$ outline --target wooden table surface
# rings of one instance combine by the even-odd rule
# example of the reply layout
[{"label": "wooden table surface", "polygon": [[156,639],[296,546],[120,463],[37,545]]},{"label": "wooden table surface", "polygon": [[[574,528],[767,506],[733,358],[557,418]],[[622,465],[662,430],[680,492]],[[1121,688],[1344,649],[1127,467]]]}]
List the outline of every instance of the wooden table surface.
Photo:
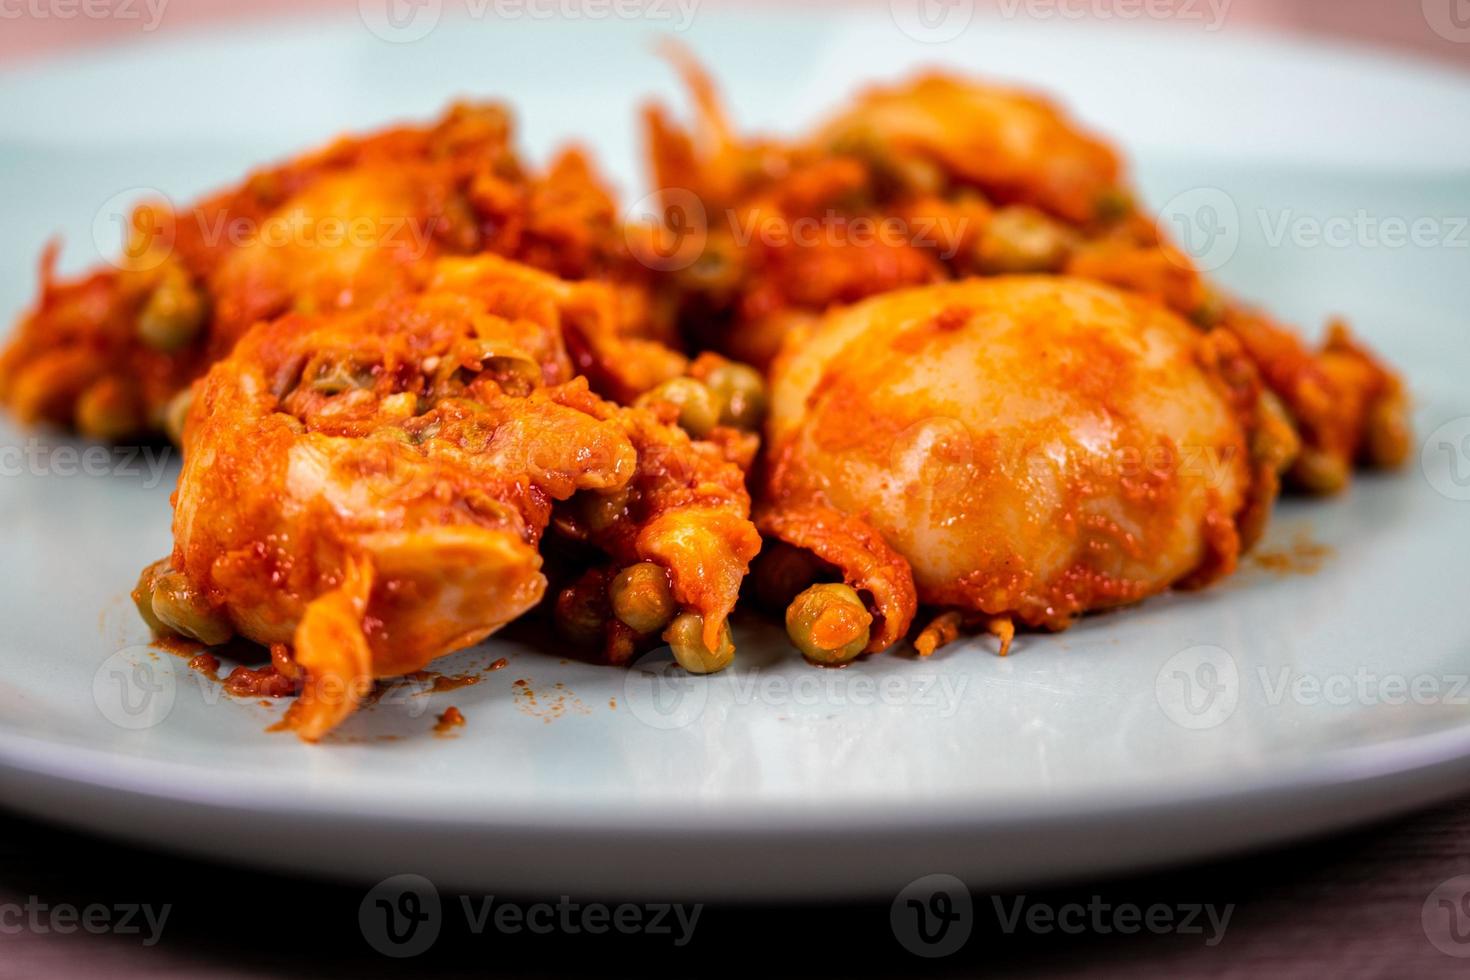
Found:
[{"label": "wooden table surface", "polygon": [[[213,978],[286,975],[368,977],[403,972],[439,976],[698,976],[716,972],[787,976],[988,975],[1230,977],[1405,977],[1466,976],[1470,962],[1437,949],[1420,917],[1432,891],[1445,880],[1470,872],[1470,799],[1411,818],[1281,851],[1144,877],[1082,884],[1025,894],[1027,906],[1167,907],[1182,911],[1197,903],[1232,909],[1219,944],[1207,947],[1205,934],[1103,935],[1090,927],[1074,934],[1003,931],[990,895],[974,895],[974,931],[961,951],[942,959],[918,959],[900,946],[890,926],[888,905],[805,908],[704,907],[687,945],[676,949],[668,936],[473,933],[445,914],[443,931],[427,952],[410,960],[389,959],[372,950],[358,924],[365,888],[277,877],[173,857],[74,834],[17,818],[0,816],[0,978],[68,976]],[[28,902],[31,907],[170,905],[158,943],[144,947],[140,935],[41,932],[17,925]],[[1451,952],[1470,954],[1470,907],[1462,898],[1454,926],[1441,917],[1436,939]],[[1015,896],[1000,896],[1003,908],[1014,908]]]}]

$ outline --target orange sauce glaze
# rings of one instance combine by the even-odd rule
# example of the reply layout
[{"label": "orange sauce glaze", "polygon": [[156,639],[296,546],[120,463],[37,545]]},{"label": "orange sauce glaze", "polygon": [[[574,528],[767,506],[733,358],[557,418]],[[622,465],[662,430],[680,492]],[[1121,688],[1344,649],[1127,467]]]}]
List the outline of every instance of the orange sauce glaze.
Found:
[{"label": "orange sauce glaze", "polygon": [[266,665],[258,668],[239,666],[233,669],[224,682],[225,691],[230,695],[243,698],[254,697],[268,697],[277,698],[297,693],[295,681],[282,675],[274,665]]},{"label": "orange sauce glaze", "polygon": [[[259,667],[235,666],[225,678],[220,676],[221,659],[202,644],[179,636],[161,636],[154,639],[153,645],[164,652],[187,658],[187,666],[212,681],[222,684],[226,693],[239,698],[279,698],[297,694],[296,682],[281,672],[274,662]],[[469,673],[448,675],[429,670],[419,670],[404,676],[409,679],[428,682],[431,693],[449,692],[478,684],[483,675]],[[434,732],[443,735],[464,724],[464,717],[457,707],[451,706],[439,717]],[[546,712],[545,720],[564,714],[568,706],[566,694],[558,694]],[[539,713],[535,694],[522,679],[515,683],[528,699],[532,713]],[[268,733],[289,730],[292,726],[289,714],[267,728]],[[503,656],[487,665],[482,672],[487,673],[505,669],[510,663]],[[363,700],[364,705],[376,702],[387,688],[379,683]],[[583,710],[580,701],[571,695],[573,710]],[[269,700],[259,700],[257,704],[268,707],[273,703]],[[615,707],[615,698],[609,705]]]},{"label": "orange sauce glaze", "polygon": [[214,655],[207,653],[199,653],[191,657],[187,663],[189,668],[216,682],[221,680],[218,673],[220,662]]}]

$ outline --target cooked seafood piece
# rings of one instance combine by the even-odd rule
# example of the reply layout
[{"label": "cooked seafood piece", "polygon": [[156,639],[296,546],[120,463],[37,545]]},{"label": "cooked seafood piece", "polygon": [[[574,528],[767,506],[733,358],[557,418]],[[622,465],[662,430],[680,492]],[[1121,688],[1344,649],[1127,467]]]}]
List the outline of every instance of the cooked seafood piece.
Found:
[{"label": "cooked seafood piece", "polygon": [[[48,249],[42,263],[40,298],[0,357],[0,402],[24,422],[50,421],[98,438],[118,439],[177,426],[182,407],[172,401],[212,363],[228,354],[251,324],[285,315],[371,307],[421,289],[436,257],[494,252],[572,278],[602,277],[616,267],[636,276],[610,198],[582,155],[570,150],[542,173],[530,172],[516,159],[508,111],[496,104],[461,104],[428,127],[401,127],[342,141],[279,166],[258,171],[238,186],[177,210],[162,201],[142,204],[131,216],[125,254],[112,266],[68,282],[55,277],[56,245]],[[642,297],[629,277],[628,296],[618,305],[632,322],[644,316]]]},{"label": "cooked seafood piece", "polygon": [[1336,322],[1322,347],[1314,349],[1280,324],[1218,291],[1139,208],[1116,153],[1047,100],[1028,92],[937,74],[867,89],[846,110],[805,138],[789,141],[744,139],[729,124],[709,78],[686,55],[678,57],[698,111],[691,130],[682,129],[661,107],[647,110],[647,131],[654,181],[682,228],[702,213],[701,235],[683,235],[694,255],[664,278],[660,302],[672,307],[696,346],[719,349],[751,364],[768,365],[786,335],[831,307],[903,287],[977,275],[1062,274],[1090,278],[1160,299],[1204,331],[1231,332],[1285,408],[1301,438],[1302,451],[1289,472],[1292,483],[1313,492],[1332,492],[1347,485],[1353,465],[1398,466],[1411,444],[1406,396],[1398,377]]},{"label": "cooked seafood piece", "polygon": [[300,696],[287,717],[302,739],[317,740],[349,716],[376,679],[405,674],[448,652],[473,644],[537,604],[547,589],[539,547],[558,501],[586,509],[586,502],[615,500],[585,539],[616,562],[652,564],[667,577],[671,617],[694,617],[711,650],[719,646],[747,564],[759,548],[742,473],[721,441],[693,441],[654,408],[623,408],[594,395],[576,369],[563,337],[637,371],[638,352],[618,347],[607,288],[595,283],[572,284],[493,256],[434,265],[428,291],[365,311],[292,314],[254,328],[198,384],[184,430],[184,465],[175,499],[174,551],[145,572],[134,597],[153,626],[215,645],[236,634],[273,648],[274,667],[298,684]]},{"label": "cooked seafood piece", "polygon": [[[1232,333],[1201,333],[1163,306],[1105,286],[1067,277],[995,277],[896,291],[832,313],[807,334],[790,336],[773,370],[766,482],[756,518],[762,532],[816,555],[871,605],[871,632],[860,616],[843,614],[850,592],[799,596],[799,643],[812,659],[856,655],[848,643],[867,635],[866,651],[884,650],[906,634],[919,604],[1061,630],[1085,612],[1134,602],[1174,586],[1200,587],[1234,570],[1239,554],[1259,536],[1278,488],[1278,473],[1295,454],[1294,435]],[[811,637],[825,616],[827,638]]]}]

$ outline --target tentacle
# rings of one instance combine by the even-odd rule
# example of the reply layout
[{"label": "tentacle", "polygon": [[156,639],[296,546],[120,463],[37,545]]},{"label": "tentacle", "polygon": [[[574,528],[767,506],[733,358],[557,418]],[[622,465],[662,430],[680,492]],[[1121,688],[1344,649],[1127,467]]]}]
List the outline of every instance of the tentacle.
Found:
[{"label": "tentacle", "polygon": [[457,525],[409,531],[387,531],[361,537],[360,544],[372,560],[377,582],[368,611],[379,624],[371,638],[374,676],[396,676],[423,668],[435,657],[476,644],[535,606],[544,594],[546,585],[540,553],[513,532],[470,525]]},{"label": "tentacle", "polygon": [[288,723],[304,741],[317,741],[347,718],[370,690],[373,682],[372,653],[362,625],[375,575],[370,561],[350,560],[344,564],[342,584],[309,603],[296,630],[294,639],[295,663],[304,674],[303,689],[288,715]]},{"label": "tentacle", "polygon": [[937,614],[919,633],[914,640],[915,651],[922,657],[929,657],[938,649],[955,641],[960,635],[963,624],[963,614],[956,610],[948,610]]},{"label": "tentacle", "polygon": [[877,623],[865,652],[877,652],[892,646],[906,634],[917,611],[917,594],[910,565],[879,534],[861,520],[820,505],[789,507],[778,505],[757,514],[757,525],[761,532],[808,551],[839,569],[846,584],[872,597]]},{"label": "tentacle", "polygon": [[725,509],[690,507],[665,512],[642,529],[637,536],[636,549],[639,558],[659,563],[669,571],[675,598],[683,605],[700,613],[703,619],[703,636],[706,646],[714,650],[718,645],[721,631],[736,603],[745,574],[760,545],[759,535],[746,517]]}]

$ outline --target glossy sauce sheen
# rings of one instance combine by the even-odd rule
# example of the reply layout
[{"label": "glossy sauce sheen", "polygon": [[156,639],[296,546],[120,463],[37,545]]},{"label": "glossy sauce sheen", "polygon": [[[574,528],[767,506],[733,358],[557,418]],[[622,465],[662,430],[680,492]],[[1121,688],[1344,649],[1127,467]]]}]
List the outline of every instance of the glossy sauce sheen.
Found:
[{"label": "glossy sauce sheen", "polygon": [[[797,545],[828,539],[824,557],[863,581],[865,565],[893,569],[895,557],[910,569],[920,602],[1011,616],[1036,627],[1062,628],[1083,611],[1131,602],[1187,579],[1204,582],[1232,570],[1243,543],[1235,521],[1252,507],[1257,492],[1274,493],[1275,482],[1258,472],[1251,455],[1249,397],[1226,382],[1214,352],[1197,331],[1155,305],[1089,282],[1036,277],[975,280],[887,294],[830,316],[810,337],[789,346],[774,370],[769,492],[762,526]],[[882,541],[877,545],[841,522],[856,521]]]}]

